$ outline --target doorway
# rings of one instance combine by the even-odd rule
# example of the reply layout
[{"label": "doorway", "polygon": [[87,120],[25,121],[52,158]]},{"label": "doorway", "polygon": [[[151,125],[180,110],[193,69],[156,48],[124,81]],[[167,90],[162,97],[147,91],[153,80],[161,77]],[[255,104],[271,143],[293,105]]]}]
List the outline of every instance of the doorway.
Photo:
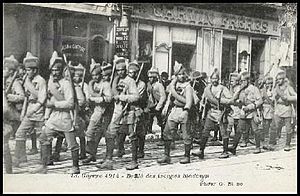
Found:
[{"label": "doorway", "polygon": [[229,39],[223,38],[222,51],[222,55],[221,74],[221,80],[225,85],[228,82],[230,73],[234,72],[236,69],[236,59],[237,43],[236,39]]},{"label": "doorway", "polygon": [[259,78],[260,74],[263,74],[264,72],[264,67],[263,62],[264,64],[264,58],[263,54],[264,52],[265,40],[261,39],[260,40],[254,39],[252,39],[251,52],[251,58],[250,71],[251,77],[253,84]]},{"label": "doorway", "polygon": [[174,67],[175,61],[176,61],[181,64],[187,69],[187,70],[189,74],[192,70],[191,68],[191,64],[196,48],[196,46],[187,44],[183,44],[175,43],[173,41],[172,48],[172,75],[174,72]]}]

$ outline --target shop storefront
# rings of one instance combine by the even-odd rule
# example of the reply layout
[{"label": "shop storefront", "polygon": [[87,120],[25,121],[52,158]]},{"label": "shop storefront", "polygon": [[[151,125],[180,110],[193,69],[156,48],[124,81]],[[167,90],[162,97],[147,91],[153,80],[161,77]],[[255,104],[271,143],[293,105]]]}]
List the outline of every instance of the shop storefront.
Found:
[{"label": "shop storefront", "polygon": [[40,58],[42,68],[41,73],[44,77],[48,76],[48,69],[49,60],[54,50],[61,54],[65,54],[68,60],[75,64],[82,63],[88,69],[92,57],[100,64],[102,61],[111,62],[115,48],[114,44],[115,42],[115,29],[118,24],[119,13],[114,13],[112,9],[104,5],[102,6],[83,4],[39,4],[21,5],[19,4],[5,5],[4,10],[4,55],[14,54],[21,63],[27,51],[31,51],[32,53]]},{"label": "shop storefront", "polygon": [[276,51],[280,34],[280,29],[278,29],[278,22],[274,20],[268,20],[237,15],[183,6],[178,6],[158,4],[141,4],[134,7],[131,17],[131,30],[132,42],[131,59],[150,59],[153,66],[157,67],[160,72],[167,71],[171,77],[173,71],[173,67],[175,60],[182,64],[190,71],[195,70],[207,72],[209,76],[216,67],[220,70],[222,79],[227,79],[230,72],[248,70],[252,75],[256,76],[270,72],[271,66],[275,58]]}]

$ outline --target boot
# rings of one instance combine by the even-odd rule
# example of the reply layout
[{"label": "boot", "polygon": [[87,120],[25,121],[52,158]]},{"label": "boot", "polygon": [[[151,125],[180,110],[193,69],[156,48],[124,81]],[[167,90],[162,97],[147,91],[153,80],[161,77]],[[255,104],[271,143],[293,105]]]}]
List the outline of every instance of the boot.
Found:
[{"label": "boot", "polygon": [[137,140],[135,140],[131,142],[132,159],[131,163],[126,168],[126,170],[131,170],[138,169],[137,156]]},{"label": "boot", "polygon": [[31,138],[32,148],[27,154],[29,155],[33,155],[38,153],[37,144],[37,137],[35,132],[30,135]]},{"label": "boot", "polygon": [[4,162],[6,174],[12,174],[12,159],[10,151],[8,144],[4,144]]},{"label": "boot", "polygon": [[186,144],[185,146],[185,150],[184,159],[180,160],[180,164],[186,164],[190,163],[190,158],[191,144]]},{"label": "boot", "polygon": [[284,148],[284,151],[290,151],[291,150],[291,146],[290,145],[291,141],[292,133],[288,133],[287,136],[286,140],[286,144]]},{"label": "boot", "polygon": [[217,141],[218,131],[214,131],[214,135],[212,139],[210,140],[213,141]]},{"label": "boot", "polygon": [[222,141],[223,139],[221,135],[221,131],[218,131],[219,135],[219,141]]},{"label": "boot", "polygon": [[208,139],[209,138],[205,137],[201,140],[200,147],[200,151],[196,153],[192,153],[193,156],[196,156],[200,158],[200,159],[204,159],[204,151],[206,144],[208,140]]},{"label": "boot", "polygon": [[255,133],[254,135],[255,139],[255,143],[256,147],[255,151],[252,153],[257,154],[261,152],[260,146],[261,136],[260,138],[260,133]]},{"label": "boot", "polygon": [[124,154],[125,156],[125,149],[124,145],[126,137],[126,134],[122,133],[120,133],[117,137],[117,141],[115,145],[117,145],[116,149],[117,149],[116,153],[115,154],[117,157],[122,158],[123,156]]},{"label": "boot", "polygon": [[145,137],[141,137],[143,138],[139,138],[138,141],[138,150],[137,157],[140,158],[144,158],[144,149],[145,141]]},{"label": "boot", "polygon": [[58,137],[56,143],[55,147],[55,151],[51,157],[51,159],[55,162],[59,162],[60,157],[60,153],[62,146],[63,141],[63,137]]},{"label": "boot", "polygon": [[95,146],[95,142],[93,141],[87,141],[87,148],[90,149],[91,152],[90,153],[87,158],[82,161],[83,165],[88,164],[91,162],[96,162],[96,158],[95,153],[96,155],[95,151],[96,153]]},{"label": "boot", "polygon": [[171,150],[175,150],[175,141],[172,141],[170,147]]},{"label": "boot", "polygon": [[54,164],[52,150],[52,142],[50,142],[49,149],[48,148],[48,153],[49,157],[47,161],[47,166],[55,165]]},{"label": "boot", "polygon": [[86,142],[85,137],[81,137],[79,138],[80,140],[80,157],[79,158],[80,160],[85,159],[87,158],[86,153]]},{"label": "boot", "polygon": [[171,141],[165,141],[164,152],[164,154],[162,158],[157,161],[158,163],[163,164],[163,163],[170,164],[171,161],[170,156],[170,149]]},{"label": "boot", "polygon": [[62,144],[60,152],[61,151],[62,152],[66,152],[68,150],[68,146],[66,140],[67,139],[64,139]]},{"label": "boot", "polygon": [[233,143],[233,146],[228,148],[228,151],[232,153],[234,155],[236,155],[236,149],[239,143],[241,136],[241,135],[238,131],[235,135]]},{"label": "boot", "polygon": [[223,158],[229,158],[228,147],[229,138],[225,138],[224,140],[223,138],[223,153],[218,157],[222,159]]},{"label": "boot", "polygon": [[112,170],[113,168],[113,163],[112,159],[114,147],[114,140],[113,138],[109,138],[107,139],[106,140],[106,158],[104,162],[100,165],[96,165],[96,167],[101,169]]},{"label": "boot", "polygon": [[71,151],[73,164],[72,169],[68,171],[68,174],[80,174],[79,163],[79,150],[73,150],[75,151]]},{"label": "boot", "polygon": [[16,140],[15,153],[15,159],[16,157],[14,164],[15,167],[19,167],[20,165],[20,163],[27,162],[26,149],[26,141],[24,140]]},{"label": "boot", "polygon": [[277,133],[277,137],[280,138],[281,138],[281,134],[282,128],[280,129],[278,129]]},{"label": "boot", "polygon": [[47,173],[47,163],[49,162],[50,156],[50,150],[51,146],[49,145],[40,145],[41,149],[41,163],[38,169],[30,173],[34,173],[45,174]]}]

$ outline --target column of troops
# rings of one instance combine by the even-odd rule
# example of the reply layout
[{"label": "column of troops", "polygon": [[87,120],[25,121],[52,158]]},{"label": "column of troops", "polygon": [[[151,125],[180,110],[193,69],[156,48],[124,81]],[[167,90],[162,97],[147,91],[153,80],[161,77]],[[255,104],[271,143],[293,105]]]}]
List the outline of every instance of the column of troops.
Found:
[{"label": "column of troops", "polygon": [[[3,96],[4,160],[6,173],[12,173],[12,167],[22,167],[22,163],[27,161],[27,155],[38,154],[37,139],[40,143],[40,167],[32,173],[47,173],[47,168],[60,160],[60,153],[63,149],[65,139],[72,158],[73,166],[69,173],[76,174],[80,173],[79,160],[85,165],[96,161],[97,148],[102,137],[105,137],[106,149],[105,159],[95,166],[103,170],[113,169],[113,156],[121,157],[125,154],[124,143],[127,135],[131,144],[132,161],[126,166],[127,170],[138,169],[138,159],[144,158],[145,135],[152,132],[152,127],[154,116],[161,129],[161,141],[164,146],[164,152],[156,162],[168,165],[171,161],[170,150],[174,148],[174,134],[180,130],[184,144],[184,155],[180,163],[185,164],[190,163],[190,155],[193,142],[196,138],[200,145],[200,150],[192,154],[202,159],[205,155],[204,151],[212,131],[219,133],[223,144],[223,151],[219,158],[228,158],[231,154],[236,155],[238,144],[242,147],[249,145],[249,133],[253,133],[255,148],[254,153],[260,153],[262,148],[266,150],[274,150],[283,125],[286,131],[286,140],[285,151],[291,151],[291,139],[295,125],[295,108],[298,95],[288,82],[285,71],[280,70],[274,78],[267,76],[254,85],[250,83],[250,74],[246,72],[230,74],[230,85],[226,87],[220,83],[220,75],[217,69],[211,74],[209,84],[207,78],[206,73],[195,71],[189,75],[186,68],[181,64],[175,63],[172,80],[168,81],[168,74],[164,72],[160,77],[158,68],[151,68],[148,72],[147,84],[141,80],[141,72],[144,68],[136,61],[128,63],[127,59],[115,56],[113,66],[108,63],[97,63],[92,58],[89,71],[92,79],[89,83],[85,83],[86,69],[81,64],[73,66],[54,51],[49,64],[50,77],[47,82],[39,73],[40,66],[39,59],[28,52],[21,65],[13,56],[4,58],[3,67]],[[12,137],[15,141],[15,150],[13,160],[9,148],[9,141]],[[26,139],[30,135],[33,148],[26,154]],[[229,146],[229,140],[234,130],[233,144]],[[52,141],[56,137],[55,147],[52,147]],[[76,137],[80,138],[78,145]],[[117,153],[113,154],[115,147]]]}]

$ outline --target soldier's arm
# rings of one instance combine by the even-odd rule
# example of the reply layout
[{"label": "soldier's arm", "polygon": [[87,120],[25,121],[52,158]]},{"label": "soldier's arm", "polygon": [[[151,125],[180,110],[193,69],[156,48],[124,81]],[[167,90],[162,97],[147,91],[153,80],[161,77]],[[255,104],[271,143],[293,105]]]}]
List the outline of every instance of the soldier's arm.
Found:
[{"label": "soldier's arm", "polygon": [[83,92],[81,87],[80,86],[76,86],[75,89],[75,91],[77,98],[79,106],[83,106],[81,105],[85,104],[86,100]]},{"label": "soldier's arm", "polygon": [[40,96],[39,95],[39,91],[35,89],[34,85],[33,85],[32,81],[30,81],[28,77],[27,77],[24,84],[25,88],[32,94],[36,97]]},{"label": "soldier's arm", "polygon": [[117,76],[113,79],[112,86],[112,91],[113,95],[118,95],[119,93],[117,89],[117,85],[119,80],[119,76]]},{"label": "soldier's arm", "polygon": [[74,91],[73,89],[70,81],[65,80],[62,87],[64,92],[64,95],[65,99],[61,101],[55,101],[54,106],[56,107],[54,108],[65,109],[73,109],[74,105]]},{"label": "soldier's arm", "polygon": [[7,94],[7,96],[9,100],[9,102],[16,103],[20,103],[24,101],[25,97],[24,89],[23,88],[20,82],[19,81],[15,81],[12,87],[15,93],[13,94]]},{"label": "soldier's arm", "polygon": [[263,102],[263,100],[259,90],[257,87],[254,87],[253,89],[254,91],[255,99],[254,103],[251,103],[246,106],[249,110],[252,110],[257,108],[261,106]]},{"label": "soldier's arm", "polygon": [[89,93],[89,87],[87,83],[82,84],[84,85],[83,88],[83,90],[86,100],[88,100],[90,96]]},{"label": "soldier's arm", "polygon": [[289,92],[287,96],[287,100],[289,101],[293,101],[291,102],[296,101],[297,101],[297,94],[293,88],[294,87],[288,86],[288,92]]},{"label": "soldier's arm", "polygon": [[164,101],[165,103],[167,96],[166,98],[166,94],[163,86],[161,83],[157,83],[157,86],[160,96],[159,102],[158,102],[156,107],[158,111],[159,110],[163,107]]},{"label": "soldier's arm", "polygon": [[93,101],[96,103],[109,102],[111,102],[112,98],[112,91],[109,83],[108,82],[104,82],[103,84],[102,82],[103,88],[103,93],[100,97],[100,95],[97,97],[93,97]]},{"label": "soldier's arm", "polygon": [[190,109],[192,107],[193,101],[193,93],[192,88],[189,84],[185,89],[186,93],[186,103],[184,107],[186,109]]},{"label": "soldier's arm", "polygon": [[169,86],[169,89],[172,96],[179,101],[185,104],[186,104],[186,100],[185,97],[178,94],[175,89],[175,83],[174,81],[173,83],[174,79]]},{"label": "soldier's arm", "polygon": [[140,97],[139,94],[137,87],[137,86],[134,80],[130,80],[130,82],[128,84],[128,94],[124,95],[118,95],[120,96],[120,100],[123,101],[130,103],[138,101],[139,97]]},{"label": "soldier's arm", "polygon": [[224,87],[224,89],[221,96],[220,103],[223,104],[227,104],[227,105],[232,103],[233,102],[232,97],[233,97],[232,94],[227,87]]}]

